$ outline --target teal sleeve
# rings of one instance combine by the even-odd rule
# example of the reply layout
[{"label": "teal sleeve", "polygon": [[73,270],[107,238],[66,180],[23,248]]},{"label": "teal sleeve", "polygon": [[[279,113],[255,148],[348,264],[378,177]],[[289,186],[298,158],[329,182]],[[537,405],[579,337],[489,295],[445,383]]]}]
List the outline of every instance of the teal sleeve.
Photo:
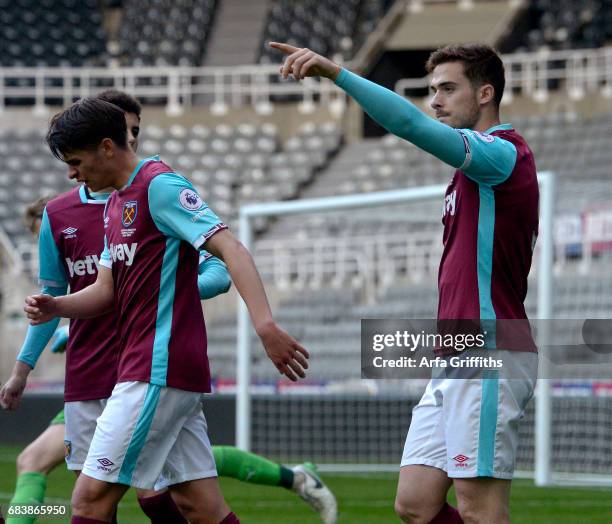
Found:
[{"label": "teal sleeve", "polygon": [[52,233],[48,215],[46,209],[43,212],[39,236],[39,281],[41,285],[60,288],[67,285],[68,281],[65,269]]},{"label": "teal sleeve", "polygon": [[343,68],[335,83],[357,101],[368,115],[387,130],[392,133],[411,142],[417,146],[456,168],[461,168],[466,159],[466,146],[463,138],[457,130],[430,117],[409,101],[390,90],[346,70]]},{"label": "teal sleeve", "polygon": [[69,337],[69,325],[65,325],[57,328],[52,338],[53,339],[50,350],[54,353],[60,353],[65,352]]},{"label": "teal sleeve", "polygon": [[[34,326],[29,325],[26,337],[17,359],[27,364],[32,368],[34,368],[39,357],[46,346],[54,334],[60,321],[59,316],[45,323]],[[41,293],[49,294],[55,296],[65,295],[67,291],[67,286],[61,287],[45,287],[42,288]]]},{"label": "teal sleeve", "polygon": [[226,227],[217,216],[200,197],[195,189],[189,181],[183,177],[174,173],[157,175],[150,183],[148,191],[149,207],[151,215],[158,229],[167,236],[175,237],[189,242],[198,250],[213,235]]},{"label": "teal sleeve", "polygon": [[226,265],[218,258],[206,252],[202,252],[198,272],[198,287],[201,300],[212,298],[216,296],[228,292],[231,286],[231,280]]},{"label": "teal sleeve", "polygon": [[462,170],[469,178],[480,184],[492,186],[503,182],[512,174],[517,158],[516,146],[509,141],[493,135],[482,133],[468,129],[458,130],[466,140],[468,154]]},{"label": "teal sleeve", "polygon": [[397,94],[379,85],[343,69],[336,80],[336,84],[343,89],[361,105],[365,112],[388,131],[411,142],[420,148],[432,154],[449,165],[461,170],[476,182],[487,185],[499,184],[509,177],[514,167],[517,155],[515,146],[507,140],[465,129],[455,129],[434,119],[427,115],[409,101]]}]

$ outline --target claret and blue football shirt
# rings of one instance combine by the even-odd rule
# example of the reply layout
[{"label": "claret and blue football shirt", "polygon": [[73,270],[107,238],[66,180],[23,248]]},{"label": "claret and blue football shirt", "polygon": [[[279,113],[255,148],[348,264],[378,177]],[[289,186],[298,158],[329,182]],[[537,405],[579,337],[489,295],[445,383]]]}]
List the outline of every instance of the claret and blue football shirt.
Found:
[{"label": "claret and blue football shirt", "polygon": [[[94,283],[97,277],[100,247],[104,240],[103,213],[108,194],[90,195],[83,185],[48,201],[42,219],[39,241],[39,280],[42,285],[54,288],[70,288],[70,292],[74,293]],[[66,402],[90,400],[109,397],[116,382],[118,352],[115,332],[116,318],[114,312],[91,319],[71,319],[70,332],[66,353],[65,398]]]},{"label": "claret and blue football shirt", "polygon": [[99,263],[111,268],[114,281],[118,336],[122,343],[117,382],[138,381],[192,391],[210,392],[210,375],[206,347],[206,332],[197,285],[199,250],[211,236],[227,228],[201,198],[188,180],[177,174],[156,156],[141,161],[135,169],[125,187],[113,193],[107,203],[104,220],[105,247]]},{"label": "claret and blue football shirt", "polygon": [[[509,319],[526,319],[524,304],[527,291],[527,278],[532,260],[532,253],[538,233],[538,214],[539,192],[534,156],[525,141],[509,124],[498,125],[482,133],[467,129],[455,129],[428,116],[409,101],[387,89],[343,69],[335,82],[354,98],[372,118],[392,133],[407,140],[457,169],[446,192],[444,203],[444,248],[439,270],[439,295],[438,318],[443,320],[470,319],[490,320]],[[535,350],[529,336],[525,350]]]}]

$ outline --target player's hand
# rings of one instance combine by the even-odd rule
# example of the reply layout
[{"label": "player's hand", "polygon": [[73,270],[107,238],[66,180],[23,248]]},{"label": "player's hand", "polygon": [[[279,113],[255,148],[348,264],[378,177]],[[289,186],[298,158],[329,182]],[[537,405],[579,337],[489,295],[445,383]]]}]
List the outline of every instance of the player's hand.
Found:
[{"label": "player's hand", "polygon": [[0,390],[0,406],[5,409],[10,410],[15,410],[19,407],[22,395],[26,385],[27,377],[23,377],[14,375],[11,376],[4,386]]},{"label": "player's hand", "polygon": [[270,42],[269,47],[279,50],[287,55],[283,64],[280,69],[280,73],[285,80],[289,75],[293,75],[296,80],[300,80],[306,77],[314,77],[319,76],[328,78],[335,81],[342,69],[339,66],[327,58],[312,51],[307,48],[299,48],[286,43]]},{"label": "player's hand", "polygon": [[69,330],[68,326],[61,326],[57,328],[52,337],[52,341],[51,350],[54,353],[62,353],[66,351],[67,344],[69,336]]},{"label": "player's hand", "polygon": [[57,316],[57,301],[55,297],[45,294],[30,295],[25,299],[26,305],[23,309],[30,320],[30,325],[38,325],[47,322]]},{"label": "player's hand", "polygon": [[305,371],[308,367],[308,361],[309,355],[308,351],[299,344],[296,340],[274,323],[272,323],[259,333],[260,338],[268,355],[280,373],[284,375],[293,381],[297,381],[298,377],[305,378]]}]

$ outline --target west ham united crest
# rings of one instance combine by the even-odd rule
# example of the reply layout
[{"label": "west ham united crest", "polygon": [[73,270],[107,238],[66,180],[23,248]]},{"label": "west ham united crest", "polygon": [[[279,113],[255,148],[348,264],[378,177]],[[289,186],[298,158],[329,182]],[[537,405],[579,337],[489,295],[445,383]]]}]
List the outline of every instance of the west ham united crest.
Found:
[{"label": "west ham united crest", "polygon": [[137,213],[137,201],[128,201],[124,203],[122,217],[122,223],[124,227],[128,227],[132,225],[136,219]]}]

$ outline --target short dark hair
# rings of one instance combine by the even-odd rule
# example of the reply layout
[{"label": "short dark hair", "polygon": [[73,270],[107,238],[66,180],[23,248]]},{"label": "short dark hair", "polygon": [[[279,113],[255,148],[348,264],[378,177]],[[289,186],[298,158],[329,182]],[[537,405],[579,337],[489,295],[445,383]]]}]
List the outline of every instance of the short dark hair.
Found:
[{"label": "short dark hair", "polygon": [[121,148],[128,149],[127,128],[124,111],[115,105],[95,97],[88,97],[79,100],[52,118],[49,127],[46,137],[46,141],[53,155],[59,159],[64,161],[65,154],[71,151],[96,148],[104,138],[109,138]]},{"label": "short dark hair", "polygon": [[49,195],[41,197],[35,201],[27,205],[24,214],[24,222],[28,228],[32,233],[35,233],[35,226],[37,220],[42,220],[44,210],[46,205],[54,196]]},{"label": "short dark hair", "polygon": [[131,113],[136,114],[140,119],[142,108],[140,103],[132,96],[125,92],[114,89],[108,89],[96,95],[98,99],[104,100],[117,106],[127,113]]},{"label": "short dark hair", "polygon": [[499,107],[505,87],[505,75],[503,63],[498,53],[489,45],[478,43],[452,44],[438,49],[431,54],[426,64],[427,73],[431,73],[435,67],[443,63],[459,61],[464,64],[464,74],[476,88],[486,84],[491,84],[494,88],[494,102]]}]

